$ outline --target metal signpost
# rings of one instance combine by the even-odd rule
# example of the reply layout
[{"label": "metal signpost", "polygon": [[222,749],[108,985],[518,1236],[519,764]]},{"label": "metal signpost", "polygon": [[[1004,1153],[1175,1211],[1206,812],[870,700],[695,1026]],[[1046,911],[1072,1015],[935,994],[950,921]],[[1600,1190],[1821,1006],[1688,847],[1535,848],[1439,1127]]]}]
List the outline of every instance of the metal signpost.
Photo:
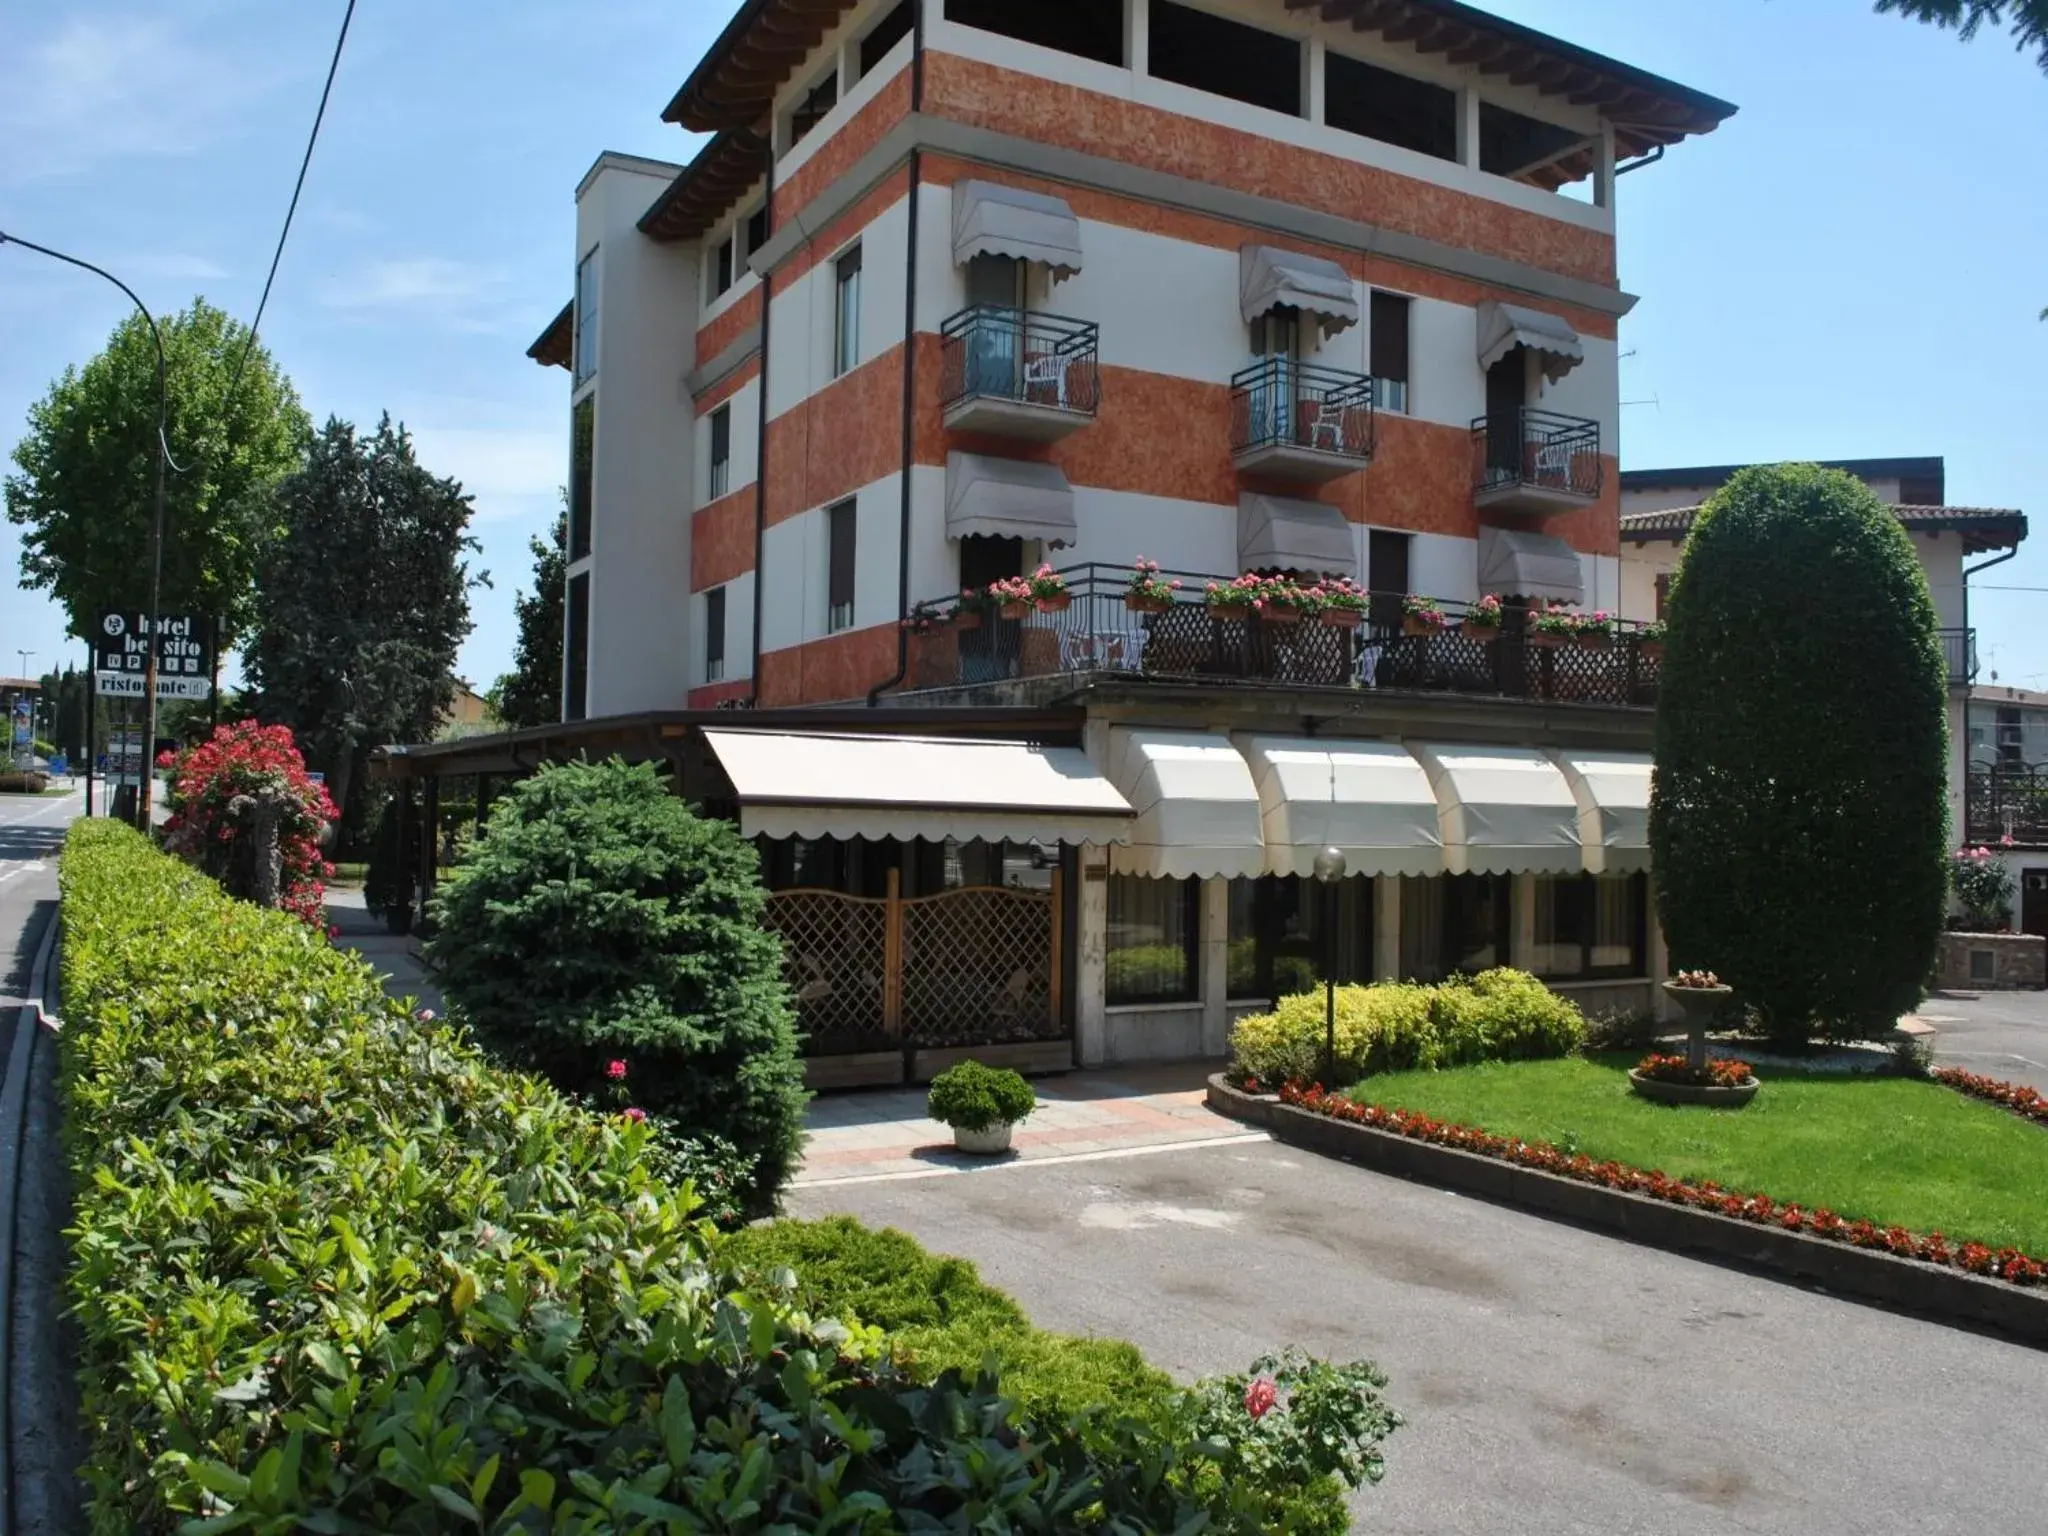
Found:
[{"label": "metal signpost", "polygon": [[[210,620],[188,615],[158,615],[152,646],[149,615],[111,609],[101,614],[93,638],[93,686],[95,695],[141,702],[143,721],[154,723],[154,703],[169,699],[206,701],[213,695],[216,625]],[[148,724],[117,728],[109,745],[109,781],[122,791],[121,800],[135,805],[138,819],[148,811],[149,776],[155,747]],[[132,803],[125,792],[132,787],[137,793]]]}]

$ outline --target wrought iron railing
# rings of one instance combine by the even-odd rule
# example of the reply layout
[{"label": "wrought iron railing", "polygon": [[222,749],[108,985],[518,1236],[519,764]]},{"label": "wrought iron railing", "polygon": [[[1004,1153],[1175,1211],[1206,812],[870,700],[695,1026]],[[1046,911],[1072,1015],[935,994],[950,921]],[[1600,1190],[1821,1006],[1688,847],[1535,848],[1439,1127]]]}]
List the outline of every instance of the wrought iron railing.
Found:
[{"label": "wrought iron railing", "polygon": [[1367,462],[1375,446],[1374,390],[1370,376],[1300,362],[1284,357],[1267,357],[1236,374],[1231,381],[1232,422],[1230,447],[1234,455],[1282,445],[1315,450]]},{"label": "wrought iron railing", "polygon": [[1977,672],[1976,631],[1972,628],[1943,628],[1939,632],[1948,679],[1951,685],[1965,685],[1974,682]]},{"label": "wrought iron railing", "polygon": [[1349,628],[1310,615],[1293,622],[1255,615],[1221,615],[1205,603],[1206,587],[1227,578],[1182,572],[1172,601],[1150,610],[1130,605],[1127,570],[1085,563],[1063,571],[1069,592],[1065,607],[979,614],[967,623],[928,622],[913,625],[906,686],[913,689],[971,686],[1066,674],[1100,673],[1135,678],[1450,693],[1644,707],[1654,704],[1662,643],[1641,638],[1635,625],[1617,625],[1612,636],[1551,643],[1527,633],[1524,611],[1510,605],[1498,630],[1465,625],[1465,604],[1441,602],[1447,621],[1441,629],[1409,634],[1400,594],[1374,594],[1373,613]]},{"label": "wrought iron railing", "polygon": [[976,305],[947,319],[941,330],[941,401],[946,408],[976,397],[1047,407],[1093,417],[1100,406],[1099,328],[1095,323],[990,305]]},{"label": "wrought iron railing", "polygon": [[1522,486],[1596,499],[1600,493],[1603,473],[1599,422],[1525,407],[1476,418],[1471,425],[1474,489],[1481,493]]},{"label": "wrought iron railing", "polygon": [[2013,843],[2035,847],[2048,845],[2048,768],[2012,762],[1989,768],[1972,768],[1966,778],[1966,840],[1972,844],[1991,845],[2009,837]]}]

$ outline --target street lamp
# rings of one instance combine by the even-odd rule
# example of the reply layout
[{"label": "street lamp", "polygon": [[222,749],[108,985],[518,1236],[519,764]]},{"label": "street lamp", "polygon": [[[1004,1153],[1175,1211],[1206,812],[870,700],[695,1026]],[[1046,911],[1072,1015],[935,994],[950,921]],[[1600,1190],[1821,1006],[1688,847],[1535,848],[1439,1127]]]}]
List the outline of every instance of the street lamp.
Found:
[{"label": "street lamp", "polygon": [[81,259],[0,231],[0,246],[11,243],[98,275],[116,286],[130,299],[149,327],[156,350],[158,394],[148,608],[146,617],[145,706],[145,733],[137,808],[137,826],[146,833],[150,827],[153,778],[151,769],[157,725],[157,651],[167,455],[166,426],[167,403],[165,354],[157,322],[135,292],[106,270]]},{"label": "street lamp", "polygon": [[38,653],[31,650],[17,648],[16,653],[20,661],[21,671],[19,675],[25,680],[29,679],[31,675],[28,669],[30,658]]},{"label": "street lamp", "polygon": [[1336,953],[1337,907],[1338,882],[1344,878],[1347,866],[1343,852],[1330,845],[1314,856],[1313,871],[1323,890],[1324,965],[1326,1001],[1326,1045],[1324,1063],[1326,1086],[1334,1086],[1335,1044],[1334,974]]}]

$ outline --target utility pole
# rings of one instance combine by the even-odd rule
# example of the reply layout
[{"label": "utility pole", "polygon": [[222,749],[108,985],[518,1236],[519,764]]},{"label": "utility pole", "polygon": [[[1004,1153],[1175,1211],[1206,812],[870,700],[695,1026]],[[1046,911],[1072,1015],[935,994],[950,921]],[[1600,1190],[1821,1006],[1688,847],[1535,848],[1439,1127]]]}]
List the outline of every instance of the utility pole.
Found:
[{"label": "utility pole", "polygon": [[150,540],[149,594],[147,615],[143,757],[137,805],[137,828],[147,834],[151,824],[154,743],[157,729],[157,655],[167,452],[166,431],[167,400],[165,355],[159,328],[151,313],[131,288],[100,266],[0,231],[0,247],[11,243],[98,275],[116,286],[130,299],[149,327],[156,351],[158,389],[152,526]]}]

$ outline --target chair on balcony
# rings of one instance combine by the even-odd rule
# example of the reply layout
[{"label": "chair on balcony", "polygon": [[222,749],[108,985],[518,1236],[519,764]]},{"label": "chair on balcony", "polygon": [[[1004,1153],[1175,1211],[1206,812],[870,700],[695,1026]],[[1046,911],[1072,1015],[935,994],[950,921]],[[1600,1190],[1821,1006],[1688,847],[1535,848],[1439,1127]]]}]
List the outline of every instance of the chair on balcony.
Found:
[{"label": "chair on balcony", "polygon": [[1569,444],[1561,441],[1545,441],[1537,445],[1535,457],[1535,479],[1540,484],[1564,487],[1570,484],[1573,451]]},{"label": "chair on balcony", "polygon": [[1041,404],[1041,392],[1052,395],[1054,403],[1061,409],[1069,409],[1067,379],[1072,360],[1069,354],[1054,350],[1027,356],[1024,373],[1025,398]]},{"label": "chair on balcony", "polygon": [[1302,419],[1307,431],[1308,445],[1312,448],[1326,448],[1329,452],[1344,453],[1348,407],[1343,403],[1325,398],[1303,402],[1304,407]]}]

